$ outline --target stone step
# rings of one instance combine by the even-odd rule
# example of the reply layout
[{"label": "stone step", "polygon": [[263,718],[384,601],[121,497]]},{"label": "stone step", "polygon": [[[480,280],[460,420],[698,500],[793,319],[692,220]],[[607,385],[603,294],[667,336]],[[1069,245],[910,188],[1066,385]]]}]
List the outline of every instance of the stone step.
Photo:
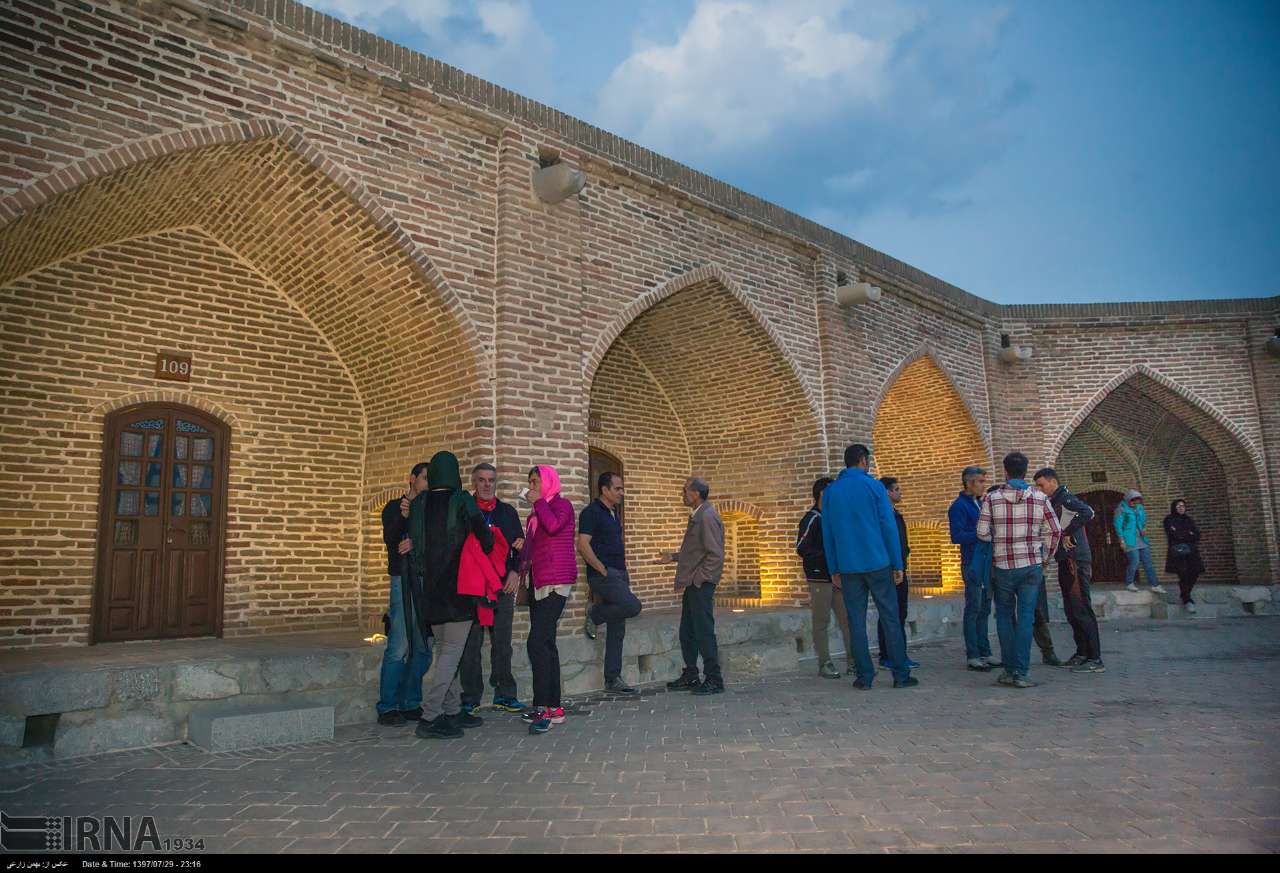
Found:
[{"label": "stone step", "polygon": [[1213,619],[1225,615],[1237,615],[1241,614],[1239,609],[1234,609],[1218,603],[1206,603],[1196,602],[1196,613],[1189,612],[1176,597],[1173,601],[1165,601],[1157,600],[1153,603],[1151,617],[1156,619],[1179,620]]},{"label": "stone step", "polygon": [[335,710],[333,706],[321,705],[284,706],[280,705],[248,706],[228,706],[208,708],[191,714],[188,723],[188,737],[190,741],[209,751],[219,752],[298,743],[334,738]]}]

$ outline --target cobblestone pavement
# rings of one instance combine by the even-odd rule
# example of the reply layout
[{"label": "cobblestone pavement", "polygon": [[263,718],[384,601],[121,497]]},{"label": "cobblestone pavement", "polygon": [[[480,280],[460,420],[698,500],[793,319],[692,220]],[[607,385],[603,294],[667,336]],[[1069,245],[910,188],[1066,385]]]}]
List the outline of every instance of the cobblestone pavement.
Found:
[{"label": "cobblestone pavement", "polygon": [[[958,640],[918,647],[920,687],[894,691],[884,673],[870,693],[807,673],[733,682],[725,695],[705,699],[653,690],[628,703],[596,698],[578,701],[567,723],[544,736],[529,736],[517,717],[490,712],[485,726],[456,741],[417,741],[409,728],[349,727],[331,742],[249,753],[209,755],[186,745],[0,772],[0,809],[18,815],[154,815],[162,837],[203,837],[210,852],[377,852],[1016,851],[1275,851],[1280,849],[1280,769],[1274,740],[1280,721],[1280,618],[1103,624],[1106,674],[1085,676],[1034,666],[1038,689],[1018,690],[993,686],[994,676],[965,672]],[[1066,627],[1054,625],[1059,644],[1070,655]]]}]

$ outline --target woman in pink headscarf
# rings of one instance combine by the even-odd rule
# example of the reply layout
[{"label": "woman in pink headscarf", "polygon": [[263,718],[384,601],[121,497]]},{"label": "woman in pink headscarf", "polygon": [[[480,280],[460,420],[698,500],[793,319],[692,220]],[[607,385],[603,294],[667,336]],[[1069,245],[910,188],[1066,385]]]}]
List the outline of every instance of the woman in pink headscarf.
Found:
[{"label": "woman in pink headscarf", "polygon": [[522,557],[522,577],[532,589],[530,600],[530,626],[527,649],[533,676],[533,707],[522,717],[530,723],[530,733],[545,733],[555,724],[564,723],[565,717],[560,698],[561,686],[560,664],[556,640],[558,623],[576,580],[578,571],[575,548],[575,511],[571,503],[560,495],[560,479],[556,470],[548,465],[540,465],[530,470],[528,500],[534,509],[529,518]]}]

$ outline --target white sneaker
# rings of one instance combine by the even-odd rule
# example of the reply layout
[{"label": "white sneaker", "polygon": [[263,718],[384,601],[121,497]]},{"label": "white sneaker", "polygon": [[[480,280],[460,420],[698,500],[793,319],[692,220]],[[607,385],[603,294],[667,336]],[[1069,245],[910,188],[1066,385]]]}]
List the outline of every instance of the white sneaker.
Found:
[{"label": "white sneaker", "polygon": [[1139,590],[1136,584],[1131,583],[1126,586],[1126,590],[1132,592],[1138,592]]},{"label": "white sneaker", "polygon": [[1151,586],[1151,593],[1162,594],[1162,595],[1166,593],[1164,588],[1161,585]]},{"label": "white sneaker", "polygon": [[1187,612],[1192,613],[1197,613],[1197,608],[1195,602],[1191,602],[1184,605]]}]

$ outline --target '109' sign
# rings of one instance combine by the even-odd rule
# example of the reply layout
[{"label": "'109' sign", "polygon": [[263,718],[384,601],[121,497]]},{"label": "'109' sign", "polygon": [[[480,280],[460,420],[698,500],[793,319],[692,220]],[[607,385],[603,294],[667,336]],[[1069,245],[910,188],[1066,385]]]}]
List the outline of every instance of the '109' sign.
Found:
[{"label": "'109' sign", "polygon": [[174,381],[189,382],[191,377],[192,369],[192,359],[190,355],[171,353],[157,353],[155,371],[156,378]]}]

